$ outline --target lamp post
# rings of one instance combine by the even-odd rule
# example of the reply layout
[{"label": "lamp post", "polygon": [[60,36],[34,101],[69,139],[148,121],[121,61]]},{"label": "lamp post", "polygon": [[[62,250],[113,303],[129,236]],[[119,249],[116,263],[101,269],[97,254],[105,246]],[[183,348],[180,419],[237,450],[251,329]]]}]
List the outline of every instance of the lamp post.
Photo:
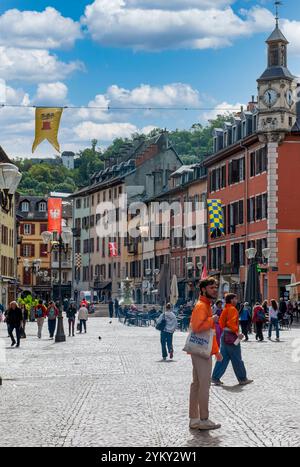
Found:
[{"label": "lamp post", "polygon": [[12,164],[8,163],[2,163],[0,166],[0,201],[1,207],[7,214],[12,210],[13,200],[14,194],[21,180],[22,175],[19,171],[18,167]]},{"label": "lamp post", "polygon": [[258,264],[256,260],[257,250],[256,248],[250,248],[245,251],[246,256],[250,262],[248,270],[247,279],[246,289],[245,294],[245,301],[249,303],[252,307],[256,302],[261,300],[259,273],[257,267]]},{"label": "lamp post", "polygon": [[31,282],[32,294],[33,294],[34,281],[33,278],[34,275],[38,276],[40,272],[41,263],[41,259],[35,259],[32,261],[32,265],[31,263],[28,259],[24,259],[24,267],[26,272],[28,272],[30,269],[32,272],[32,280],[29,282]]},{"label": "lamp post", "polygon": [[68,229],[64,229],[59,236],[57,232],[50,232],[46,231],[41,234],[44,243],[46,244],[51,243],[51,248],[50,252],[52,253],[53,250],[58,250],[59,264],[59,277],[58,281],[59,293],[59,310],[57,332],[55,338],[55,342],[57,343],[66,341],[66,337],[64,331],[63,325],[62,302],[62,253],[67,254],[68,250],[73,238],[72,231]]}]

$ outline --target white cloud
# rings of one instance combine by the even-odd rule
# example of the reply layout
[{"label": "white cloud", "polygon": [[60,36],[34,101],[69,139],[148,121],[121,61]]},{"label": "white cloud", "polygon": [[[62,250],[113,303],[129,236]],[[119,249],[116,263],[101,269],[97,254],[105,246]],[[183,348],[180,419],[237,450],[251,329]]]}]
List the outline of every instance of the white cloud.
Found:
[{"label": "white cloud", "polygon": [[178,106],[183,105],[192,106],[196,106],[200,104],[200,99],[199,92],[189,85],[181,83],[172,83],[160,87],[156,86],[151,86],[147,84],[141,84],[140,86],[130,90],[122,88],[116,85],[111,86],[107,91],[107,95],[112,103],[123,106]]},{"label": "white cloud", "polygon": [[[160,50],[172,48],[213,48],[229,46],[236,37],[248,35],[258,31],[265,31],[267,26],[265,20],[271,16],[269,10],[259,7],[243,12],[241,17],[235,14],[228,2],[217,1],[213,3],[206,1],[177,1],[174,7],[170,0],[162,8],[157,0],[151,8],[151,1],[131,0],[96,0],[86,7],[82,23],[86,25],[93,39],[105,46],[128,47],[138,50]],[[180,7],[180,11],[175,10]]]},{"label": "white cloud", "polygon": [[84,70],[84,65],[80,62],[74,62],[66,63],[59,60],[55,55],[51,55],[47,50],[37,49],[24,49],[0,46],[0,75],[7,80],[18,80],[36,82],[46,81],[46,82],[63,79],[71,73],[77,70]]},{"label": "white cloud", "polygon": [[38,103],[46,106],[51,105],[62,105],[66,103],[68,92],[68,87],[64,83],[60,82],[53,83],[42,83],[38,85],[37,93],[34,101],[36,105]]},{"label": "white cloud", "polygon": [[[212,0],[127,0],[127,4],[130,6],[134,6],[139,8],[158,9],[178,10],[195,8],[199,9],[212,7]],[[229,4],[234,3],[235,0],[213,0],[214,7],[222,7]]]},{"label": "white cloud", "polygon": [[90,121],[79,124],[74,130],[75,134],[82,140],[87,141],[94,139],[101,141],[111,141],[116,138],[121,138],[130,137],[134,133],[138,131],[138,128],[134,125],[130,123],[110,123],[98,124]]},{"label": "white cloud", "polygon": [[300,55],[300,21],[294,21],[284,20],[281,27],[282,31],[288,40],[289,40],[290,44],[289,48],[290,52],[295,54]]},{"label": "white cloud", "polygon": [[39,48],[46,49],[68,48],[73,46],[75,41],[82,37],[81,25],[69,18],[65,18],[55,8],[49,7],[42,12],[32,11],[20,11],[16,9],[9,10],[0,16],[0,45],[5,45],[11,47],[30,48],[35,49]]},{"label": "white cloud", "polygon": [[239,103],[233,104],[232,104],[225,102],[219,103],[221,104],[216,105],[214,109],[208,112],[202,113],[204,114],[200,116],[200,121],[202,122],[206,122],[210,120],[214,119],[219,115],[227,115],[225,114],[231,115],[232,113],[236,113],[240,111],[241,107],[245,109],[248,107],[244,104]]}]

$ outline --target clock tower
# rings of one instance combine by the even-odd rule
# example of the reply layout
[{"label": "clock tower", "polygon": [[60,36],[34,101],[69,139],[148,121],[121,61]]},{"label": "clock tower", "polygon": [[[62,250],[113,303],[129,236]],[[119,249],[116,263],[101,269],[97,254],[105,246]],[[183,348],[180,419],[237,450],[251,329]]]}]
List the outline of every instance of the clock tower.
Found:
[{"label": "clock tower", "polygon": [[279,141],[283,139],[285,134],[291,131],[296,121],[296,113],[297,96],[296,89],[297,85],[295,77],[291,74],[287,66],[287,49],[289,43],[279,28],[279,19],[277,13],[276,18],[276,27],[266,42],[268,46],[268,67],[258,80],[258,94],[259,98],[258,105],[258,131],[262,136],[262,140],[264,135],[268,141]]}]

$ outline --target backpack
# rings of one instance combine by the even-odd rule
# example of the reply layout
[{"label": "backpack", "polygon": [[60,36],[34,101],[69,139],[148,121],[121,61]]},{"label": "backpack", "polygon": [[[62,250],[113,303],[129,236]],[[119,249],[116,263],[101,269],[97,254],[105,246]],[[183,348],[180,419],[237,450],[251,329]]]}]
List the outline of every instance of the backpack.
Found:
[{"label": "backpack", "polygon": [[37,318],[42,318],[43,316],[43,310],[41,306],[39,306],[36,310],[36,314]]},{"label": "backpack", "polygon": [[156,326],[156,330],[161,331],[161,332],[164,331],[164,330],[166,326],[166,321],[165,312],[164,315],[162,319]]},{"label": "backpack", "polygon": [[49,310],[48,315],[48,319],[55,319],[56,315],[55,317],[55,308],[53,307],[52,306]]},{"label": "backpack", "polygon": [[266,321],[265,320],[265,313],[262,309],[258,311],[257,315],[257,319],[262,322]]}]

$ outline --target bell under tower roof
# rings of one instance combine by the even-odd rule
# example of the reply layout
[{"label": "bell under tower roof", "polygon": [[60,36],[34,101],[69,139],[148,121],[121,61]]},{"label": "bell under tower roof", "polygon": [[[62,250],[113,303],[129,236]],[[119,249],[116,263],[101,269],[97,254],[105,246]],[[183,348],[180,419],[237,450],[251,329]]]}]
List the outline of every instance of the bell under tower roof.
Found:
[{"label": "bell under tower roof", "polygon": [[288,41],[282,32],[279,26],[279,13],[278,9],[281,2],[277,1],[275,2],[276,10],[276,24],[275,28],[269,37],[266,42],[268,45],[268,67],[258,81],[285,79],[293,80],[294,76],[290,72],[287,65],[288,57],[288,53],[287,51],[289,42]]}]

